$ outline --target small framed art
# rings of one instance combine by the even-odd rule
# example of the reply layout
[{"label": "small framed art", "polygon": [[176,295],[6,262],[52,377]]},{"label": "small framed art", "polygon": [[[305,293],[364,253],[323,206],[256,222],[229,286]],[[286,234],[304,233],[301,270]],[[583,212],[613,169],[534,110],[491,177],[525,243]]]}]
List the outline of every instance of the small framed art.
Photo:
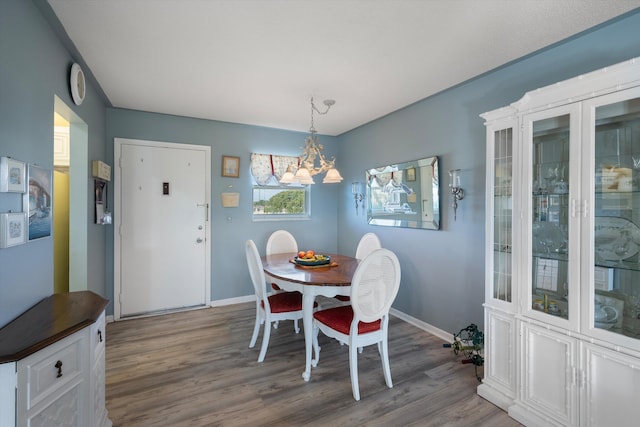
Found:
[{"label": "small framed art", "polygon": [[25,163],[9,157],[0,157],[0,192],[7,192],[26,193],[26,167]]},{"label": "small framed art", "polygon": [[240,157],[230,156],[222,156],[222,177],[234,177],[239,178],[239,171]]},{"label": "small framed art", "polygon": [[409,181],[415,181],[416,179],[416,170],[413,166],[412,168],[408,168],[406,171],[406,180]]},{"label": "small framed art", "polygon": [[23,208],[26,206],[26,210],[28,213],[28,241],[50,236],[52,227],[52,175],[51,170],[45,169],[36,165],[28,164],[28,173],[29,191],[24,195]]},{"label": "small framed art", "polygon": [[27,230],[26,223],[26,213],[0,213],[0,248],[5,248],[25,243]]}]

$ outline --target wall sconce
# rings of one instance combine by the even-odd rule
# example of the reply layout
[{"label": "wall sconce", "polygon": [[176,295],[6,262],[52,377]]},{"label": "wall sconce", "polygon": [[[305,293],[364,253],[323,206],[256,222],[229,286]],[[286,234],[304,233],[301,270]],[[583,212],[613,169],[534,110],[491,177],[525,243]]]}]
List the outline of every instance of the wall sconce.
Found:
[{"label": "wall sconce", "polygon": [[449,184],[453,198],[452,206],[454,211],[454,220],[456,220],[456,213],[458,205],[458,201],[464,199],[464,191],[461,187],[461,182],[459,173],[461,169],[456,169],[454,170],[449,170],[450,180],[450,184]]},{"label": "wall sconce", "polygon": [[354,197],[356,211],[356,215],[358,215],[358,209],[359,203],[362,204],[363,209],[364,207],[363,196],[361,188],[361,184],[358,182],[353,182],[352,185],[352,193]]}]

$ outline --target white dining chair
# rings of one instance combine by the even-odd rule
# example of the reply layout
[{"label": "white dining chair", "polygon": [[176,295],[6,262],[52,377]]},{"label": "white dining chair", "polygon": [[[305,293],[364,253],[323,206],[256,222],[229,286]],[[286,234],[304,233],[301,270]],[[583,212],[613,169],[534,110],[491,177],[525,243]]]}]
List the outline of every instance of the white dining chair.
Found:
[{"label": "white dining chair", "polygon": [[359,347],[377,344],[382,364],[385,381],[389,388],[393,388],[388,355],[388,334],[389,310],[398,292],[401,275],[399,262],[395,254],[387,249],[376,249],[360,262],[354,274],[351,285],[351,304],[317,311],[314,313],[313,348],[316,355],[311,365],[316,366],[319,360],[318,334],[320,330],[327,336],[349,345],[349,361],[353,396],[356,401],[360,400],[357,361]]},{"label": "white dining chair", "polygon": [[[269,236],[266,246],[266,253],[267,255],[283,253],[298,253],[298,247],[296,239],[290,232],[281,229],[274,232]],[[271,287],[274,292],[278,292],[281,291],[280,287],[275,283],[271,283]],[[279,322],[275,321],[273,325],[274,329],[278,329]],[[294,319],[294,326],[297,331],[298,329],[298,321]]]},{"label": "white dining chair", "polygon": [[247,240],[245,247],[246,258],[249,271],[255,292],[256,298],[256,319],[252,337],[250,342],[249,349],[255,346],[261,325],[265,324],[261,349],[257,362],[262,362],[265,357],[270,337],[271,323],[281,320],[295,320],[295,333],[299,332],[297,321],[302,318],[303,314],[302,309],[302,294],[298,292],[279,292],[268,296],[267,291],[266,280],[261,259],[257,248],[253,240]]},{"label": "white dining chair", "polygon": [[374,250],[382,248],[381,242],[378,237],[375,233],[370,232],[363,235],[360,240],[357,247],[355,256],[358,260],[362,260]]},{"label": "white dining chair", "polygon": [[266,255],[281,253],[298,253],[298,246],[295,237],[289,232],[285,230],[277,230],[270,235],[267,242],[266,249]]},{"label": "white dining chair", "polygon": [[[266,247],[266,253],[267,255],[283,253],[298,253],[298,246],[295,237],[289,232],[285,230],[277,230],[269,236]],[[274,291],[279,291],[280,289],[274,282],[270,285]]]},{"label": "white dining chair", "polygon": [[[359,260],[363,259],[373,251],[382,248],[381,242],[378,237],[375,233],[370,232],[363,235],[360,240],[357,246],[356,251],[355,258]],[[343,296],[339,295],[334,298],[340,301],[346,302],[351,299],[347,296]]]}]

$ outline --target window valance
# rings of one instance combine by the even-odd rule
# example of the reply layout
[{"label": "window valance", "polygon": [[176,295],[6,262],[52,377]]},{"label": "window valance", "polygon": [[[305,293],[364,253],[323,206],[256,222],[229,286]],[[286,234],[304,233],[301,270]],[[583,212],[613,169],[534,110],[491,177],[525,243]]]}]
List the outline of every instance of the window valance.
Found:
[{"label": "window valance", "polygon": [[391,182],[391,185],[397,187],[401,185],[403,178],[403,171],[395,171],[391,172],[385,172],[376,174],[372,176],[372,179],[375,180],[379,187],[383,187]]},{"label": "window valance", "polygon": [[280,180],[290,165],[297,169],[299,161],[298,157],[292,156],[282,156],[278,155],[251,153],[251,172],[256,182],[260,185],[266,185],[271,180],[275,179],[275,185]]}]

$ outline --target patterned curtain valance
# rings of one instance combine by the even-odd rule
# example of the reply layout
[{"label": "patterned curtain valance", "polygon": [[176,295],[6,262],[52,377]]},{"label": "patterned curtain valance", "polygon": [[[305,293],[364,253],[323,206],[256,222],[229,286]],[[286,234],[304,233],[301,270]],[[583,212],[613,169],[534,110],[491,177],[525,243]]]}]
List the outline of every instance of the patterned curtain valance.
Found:
[{"label": "patterned curtain valance", "polygon": [[286,171],[289,165],[294,166],[294,174],[298,166],[299,161],[298,157],[292,156],[283,156],[268,154],[263,154],[251,153],[251,172],[254,178],[259,185],[265,185],[274,177],[277,184]]},{"label": "patterned curtain valance", "polygon": [[392,172],[386,172],[377,174],[372,176],[372,179],[374,179],[380,187],[384,187],[386,185],[391,181],[393,186],[398,187],[402,183],[403,175],[403,171],[394,171]]}]

